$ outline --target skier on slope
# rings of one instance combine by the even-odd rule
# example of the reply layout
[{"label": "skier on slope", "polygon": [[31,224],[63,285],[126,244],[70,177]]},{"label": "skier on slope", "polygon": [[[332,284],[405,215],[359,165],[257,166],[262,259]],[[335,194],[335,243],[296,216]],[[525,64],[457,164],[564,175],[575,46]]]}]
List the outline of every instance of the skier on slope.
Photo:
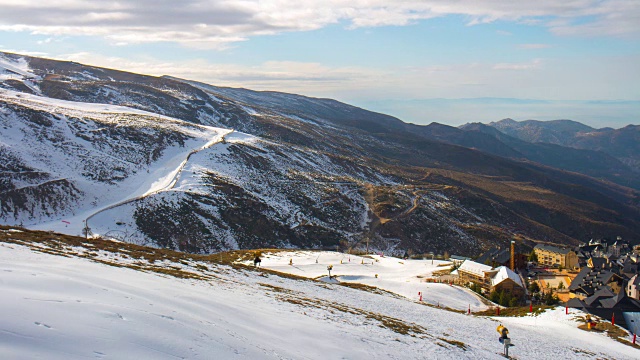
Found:
[{"label": "skier on slope", "polygon": [[260,259],[259,255],[256,255],[255,259],[254,260],[254,266],[256,266],[256,267],[261,265],[261,257]]}]

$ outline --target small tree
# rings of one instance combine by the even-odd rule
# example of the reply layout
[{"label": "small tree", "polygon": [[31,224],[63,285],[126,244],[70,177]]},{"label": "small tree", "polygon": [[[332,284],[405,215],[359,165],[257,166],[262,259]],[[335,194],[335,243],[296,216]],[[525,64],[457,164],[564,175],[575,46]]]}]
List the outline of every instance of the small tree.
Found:
[{"label": "small tree", "polygon": [[517,297],[512,297],[510,301],[509,302],[509,307],[514,307],[518,305],[519,301]]},{"label": "small tree", "polygon": [[540,288],[537,282],[532,282],[529,286],[529,288],[528,288],[531,293],[536,293],[540,291]]},{"label": "small tree", "polygon": [[546,293],[544,297],[544,303],[547,305],[554,305],[558,303],[559,302],[559,298],[554,294],[550,291]]},{"label": "small tree", "polygon": [[532,250],[530,254],[529,253],[528,261],[533,262],[538,262],[538,258],[536,252],[535,254],[535,250]]},{"label": "small tree", "polygon": [[503,306],[507,306],[510,299],[510,298],[509,294],[504,292],[504,290],[501,290],[499,294],[499,301],[498,303]]},{"label": "small tree", "polygon": [[473,282],[472,281],[469,287],[471,290],[479,294],[482,294],[482,289],[480,285]]},{"label": "small tree", "polygon": [[490,302],[491,301],[495,303],[499,303],[499,299],[500,297],[499,293],[494,290],[489,295]]},{"label": "small tree", "polygon": [[558,289],[560,290],[565,288],[565,286],[563,282],[561,280],[558,285]]}]

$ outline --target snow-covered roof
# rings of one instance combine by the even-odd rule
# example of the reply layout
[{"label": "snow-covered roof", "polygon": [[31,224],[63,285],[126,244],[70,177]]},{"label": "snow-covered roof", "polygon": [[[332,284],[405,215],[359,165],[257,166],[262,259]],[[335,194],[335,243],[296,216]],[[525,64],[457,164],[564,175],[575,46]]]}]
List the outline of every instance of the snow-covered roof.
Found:
[{"label": "snow-covered roof", "polygon": [[501,266],[496,268],[476,262],[468,260],[465,260],[458,269],[458,271],[462,271],[484,277],[485,273],[489,273],[491,280],[492,286],[496,285],[507,279],[510,279],[523,288],[524,286],[519,276],[512,270],[505,266]]},{"label": "snow-covered roof", "polygon": [[465,260],[460,266],[457,271],[462,271],[474,274],[480,276],[484,276],[485,271],[486,272],[491,272],[493,268],[490,266],[479,263],[469,260]]},{"label": "snow-covered roof", "polygon": [[495,269],[499,270],[491,279],[493,287],[494,286],[507,279],[513,280],[514,282],[522,287],[524,287],[520,278],[514,271],[505,266],[501,266]]}]

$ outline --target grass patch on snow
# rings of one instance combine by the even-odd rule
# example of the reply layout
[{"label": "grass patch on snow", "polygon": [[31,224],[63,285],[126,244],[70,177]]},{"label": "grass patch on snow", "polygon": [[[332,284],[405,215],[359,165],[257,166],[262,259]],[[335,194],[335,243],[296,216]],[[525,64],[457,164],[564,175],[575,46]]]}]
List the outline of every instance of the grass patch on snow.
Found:
[{"label": "grass patch on snow", "polygon": [[521,317],[533,315],[533,316],[537,316],[541,314],[550,309],[553,309],[557,306],[537,305],[533,307],[533,312],[529,312],[529,306],[521,307],[514,307],[500,308],[500,314],[496,316],[496,308],[491,308],[483,311],[475,312],[474,311],[474,315],[487,316],[513,317]]}]

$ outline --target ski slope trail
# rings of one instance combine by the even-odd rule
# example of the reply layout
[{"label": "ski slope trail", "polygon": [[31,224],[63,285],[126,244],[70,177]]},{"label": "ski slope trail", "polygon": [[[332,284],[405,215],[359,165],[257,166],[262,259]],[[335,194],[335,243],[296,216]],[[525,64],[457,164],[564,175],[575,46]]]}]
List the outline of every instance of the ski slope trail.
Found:
[{"label": "ski slope trail", "polygon": [[90,229],[89,220],[95,216],[105,211],[140,200],[146,197],[163,191],[167,191],[173,188],[177,182],[182,172],[192,155],[209,148],[214,145],[224,141],[225,136],[229,135],[235,131],[231,129],[217,135],[210,141],[201,147],[190,151],[179,165],[174,169],[165,174],[161,173],[165,169],[171,169],[171,165],[177,158],[172,159],[164,166],[155,171],[160,173],[157,180],[150,184],[149,188],[145,190],[146,186],[141,186],[137,192],[124,199],[103,207],[87,216],[85,220],[86,226]]},{"label": "ski slope trail", "polygon": [[[638,359],[640,351],[616,342],[605,335],[578,330],[576,318],[585,314],[574,310],[568,317],[561,307],[539,315],[519,318],[502,318],[471,316],[426,306],[388,293],[374,293],[325,282],[287,278],[245,267],[215,264],[192,255],[182,258],[179,253],[164,260],[151,262],[136,256],[133,248],[120,253],[91,245],[53,246],[49,243],[11,242],[16,233],[0,229],[0,287],[0,353],[7,359],[151,358],[156,359],[352,359],[501,359],[501,348],[495,328],[501,323],[508,327],[514,344],[511,355],[519,359],[591,359],[595,358]],[[52,255],[56,248],[62,256]],[[178,272],[180,277],[169,275]]]},{"label": "ski slope trail", "polygon": [[360,256],[335,252],[299,251],[265,253],[262,262],[263,267],[277,271],[309,278],[316,278],[328,275],[327,266],[332,265],[332,275],[340,282],[358,283],[375,287],[397,294],[413,301],[419,301],[419,293],[423,294],[423,302],[431,305],[465,311],[471,308],[472,311],[482,311],[488,309],[486,302],[468,289],[443,283],[424,282],[426,278],[431,278],[434,272],[450,269],[451,263],[446,261],[416,260],[411,259],[405,260],[393,257],[374,255]]},{"label": "ski slope trail", "polygon": [[[76,204],[71,213],[61,214],[56,218],[50,217],[43,221],[35,221],[27,225],[35,229],[58,231],[70,234],[81,234],[87,223],[95,215],[153,194],[172,189],[192,155],[209,148],[220,142],[235,130],[196,124],[146,111],[118,105],[79,102],[56,99],[4,89],[0,89],[0,101],[26,109],[53,114],[57,118],[58,135],[78,151],[61,154],[56,152],[58,145],[39,148],[36,143],[32,154],[26,158],[34,162],[33,168],[39,168],[43,163],[45,168],[54,168],[54,180],[66,180],[78,187],[81,193],[87,193],[87,200],[81,200]],[[122,157],[116,157],[104,151],[92,141],[87,141],[87,134],[97,134],[105,128],[116,129],[122,127],[129,129],[140,136],[156,136],[165,133],[174,134],[182,140],[165,145],[148,144],[160,154],[151,160],[140,159],[136,162],[131,162]],[[71,166],[73,156],[88,156],[90,161],[99,161],[103,159],[114,163],[115,168],[105,167],[105,171],[117,171],[118,163],[127,168],[128,173],[119,180],[105,183],[95,181],[88,177],[86,171],[81,172]],[[6,140],[10,146],[23,147],[21,129],[17,126]],[[47,183],[29,185],[35,188]],[[95,187],[102,187],[102,191],[95,192]],[[135,146],[125,142],[125,147],[130,145],[137,150]]]}]

